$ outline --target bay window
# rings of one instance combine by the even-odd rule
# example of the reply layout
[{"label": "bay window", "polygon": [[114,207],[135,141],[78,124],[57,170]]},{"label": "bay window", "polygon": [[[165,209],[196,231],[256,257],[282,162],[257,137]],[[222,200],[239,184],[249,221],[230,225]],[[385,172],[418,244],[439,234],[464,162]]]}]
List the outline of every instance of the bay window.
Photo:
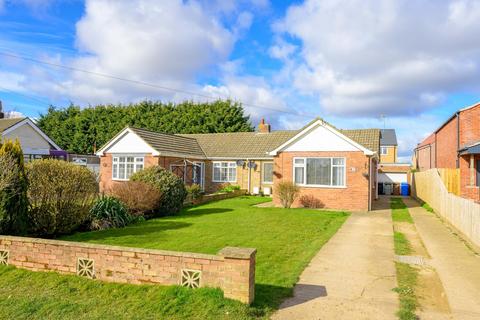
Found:
[{"label": "bay window", "polygon": [[234,162],[213,162],[213,182],[236,182],[236,163]]},{"label": "bay window", "polygon": [[144,167],[144,157],[128,156],[114,156],[112,160],[112,179],[117,180],[129,180],[130,176],[134,173],[143,169]]},{"label": "bay window", "polygon": [[345,167],[345,158],[323,157],[307,157],[305,158],[294,158],[293,167],[294,181],[296,184],[309,186],[344,187],[346,186],[345,177],[346,172]]}]

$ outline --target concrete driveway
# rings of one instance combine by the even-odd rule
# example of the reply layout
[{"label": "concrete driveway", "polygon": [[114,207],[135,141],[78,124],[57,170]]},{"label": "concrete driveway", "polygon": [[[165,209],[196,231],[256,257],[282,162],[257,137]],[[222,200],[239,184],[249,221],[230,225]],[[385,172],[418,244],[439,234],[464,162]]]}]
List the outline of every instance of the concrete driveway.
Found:
[{"label": "concrete driveway", "polygon": [[341,228],[317,254],[302,274],[294,290],[294,296],[283,303],[277,313],[273,314],[273,319],[396,319],[395,313],[398,309],[398,295],[391,290],[396,287],[396,275],[394,261],[393,234],[391,216],[388,199],[380,199],[377,203],[377,210],[370,212],[353,213]]}]

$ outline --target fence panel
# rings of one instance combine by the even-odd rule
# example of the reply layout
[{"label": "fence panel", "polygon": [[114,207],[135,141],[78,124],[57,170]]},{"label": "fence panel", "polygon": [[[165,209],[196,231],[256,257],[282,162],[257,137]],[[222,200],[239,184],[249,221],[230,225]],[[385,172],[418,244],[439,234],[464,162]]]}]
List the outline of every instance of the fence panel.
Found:
[{"label": "fence panel", "polygon": [[443,182],[447,189],[447,191],[456,195],[460,195],[460,169],[440,168],[442,169],[438,169],[438,171]]},{"label": "fence panel", "polygon": [[448,191],[450,190],[456,190],[456,186],[457,182],[451,182],[457,180],[456,174],[452,170],[444,169],[431,169],[423,172],[417,172],[413,174],[412,189],[413,195],[423,201],[428,203],[435,211],[439,215],[447,221],[465,236],[470,241],[475,245],[480,246],[480,205],[471,200],[462,198]]}]

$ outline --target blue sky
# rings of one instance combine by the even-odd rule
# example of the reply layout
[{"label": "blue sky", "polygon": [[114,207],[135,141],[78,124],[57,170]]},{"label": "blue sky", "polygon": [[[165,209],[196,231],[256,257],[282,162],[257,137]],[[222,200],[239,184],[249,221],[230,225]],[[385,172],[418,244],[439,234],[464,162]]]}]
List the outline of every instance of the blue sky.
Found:
[{"label": "blue sky", "polygon": [[[480,1],[467,0],[421,1],[394,0],[380,3],[374,0],[319,0],[301,1],[233,0],[164,1],[146,0],[131,1],[29,0],[0,0],[0,96],[5,109],[36,117],[51,105],[63,107],[73,103],[84,106],[106,103],[127,103],[147,99],[169,101],[189,99],[203,100],[218,97],[229,97],[243,102],[254,123],[264,116],[275,128],[295,129],[319,115],[338,127],[347,128],[383,127],[382,114],[387,127],[397,128],[401,160],[409,160],[413,146],[457,110],[478,101],[480,68]],[[77,71],[84,70],[199,94],[198,96],[131,83]],[[12,54],[71,68],[67,69],[16,58]]]}]

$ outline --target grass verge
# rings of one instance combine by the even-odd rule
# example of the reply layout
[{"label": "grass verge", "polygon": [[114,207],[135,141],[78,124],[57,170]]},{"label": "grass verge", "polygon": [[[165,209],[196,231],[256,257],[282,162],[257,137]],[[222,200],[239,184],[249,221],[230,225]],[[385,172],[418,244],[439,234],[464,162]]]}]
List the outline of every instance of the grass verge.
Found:
[{"label": "grass verge", "polygon": [[429,204],[425,202],[422,204],[422,208],[423,208],[429,212],[432,213],[434,213],[433,207],[432,209]]},{"label": "grass verge", "polygon": [[[415,290],[418,279],[418,269],[407,264],[395,262],[398,287],[393,290],[398,293],[400,302],[400,307],[396,315],[402,320],[416,320],[418,318],[415,312],[418,306],[418,299]],[[405,222],[414,223],[406,207],[401,198],[391,198],[392,218],[394,222]],[[394,250],[396,255],[411,255],[413,251],[411,244],[403,233],[395,231],[394,234]]]},{"label": "grass verge", "polygon": [[395,222],[403,222],[412,223],[413,225],[413,220],[408,211],[408,209],[401,198],[390,198],[390,206],[392,210],[392,220]]}]

